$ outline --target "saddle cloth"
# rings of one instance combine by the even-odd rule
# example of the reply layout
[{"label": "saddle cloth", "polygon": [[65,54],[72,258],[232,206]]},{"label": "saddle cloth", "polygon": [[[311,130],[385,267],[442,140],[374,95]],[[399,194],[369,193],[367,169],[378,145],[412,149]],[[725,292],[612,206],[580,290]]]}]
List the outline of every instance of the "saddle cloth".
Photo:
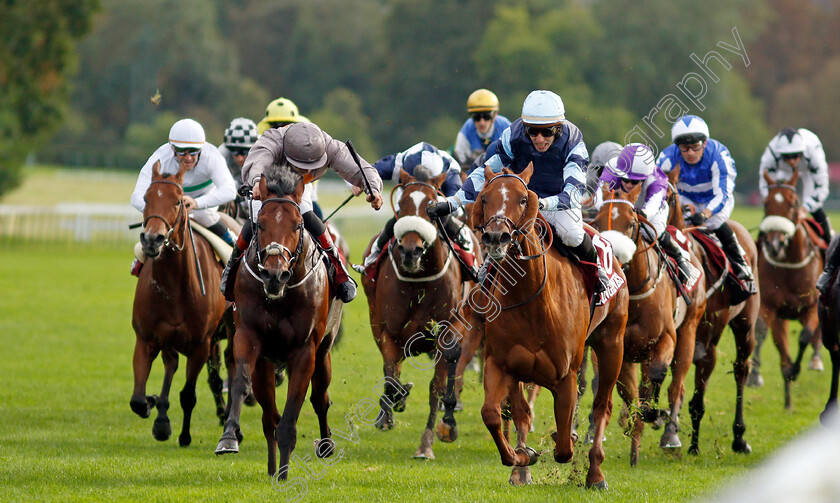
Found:
[{"label": "saddle cloth", "polygon": [[[757,292],[754,281],[747,285],[739,279],[733,265],[732,261],[728,261],[717,237],[711,234],[708,234],[698,229],[694,229],[690,231],[692,235],[704,249],[711,262],[714,263],[720,270],[726,268],[727,272],[726,283],[731,289],[730,300],[730,305],[735,305],[739,304]],[[751,266],[748,257],[744,257],[748,267]]]}]

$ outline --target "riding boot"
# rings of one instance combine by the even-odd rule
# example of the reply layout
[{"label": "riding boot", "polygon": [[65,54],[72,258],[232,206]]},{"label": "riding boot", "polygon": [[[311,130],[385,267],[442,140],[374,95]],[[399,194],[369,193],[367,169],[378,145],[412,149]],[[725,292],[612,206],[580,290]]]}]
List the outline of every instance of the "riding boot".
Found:
[{"label": "riding boot", "polygon": [[252,229],[249,221],[246,221],[242,228],[240,235],[234,243],[229,259],[222,273],[220,284],[220,289],[224,295],[225,299],[232,302],[234,301],[234,289],[236,274],[239,262],[244,253],[247,248],[252,236]]},{"label": "riding boot", "polygon": [[751,269],[747,263],[743,250],[738,243],[735,235],[728,223],[724,222],[718,229],[714,231],[721,242],[723,250],[728,257],[733,261],[736,266],[736,275],[738,279],[745,283],[754,282],[754,277]]},{"label": "riding boot", "polygon": [[584,233],[584,240],[577,246],[569,249],[577,256],[579,260],[596,264],[597,268],[598,280],[595,285],[595,293],[598,294],[605,291],[608,281],[607,274],[599,263],[596,250],[593,245],[591,238],[588,234]]},{"label": "riding boot", "polygon": [[222,220],[220,220],[206,228],[224,240],[227,244],[233,247],[236,243],[237,237],[226,225]]},{"label": "riding boot", "polygon": [[396,217],[393,217],[387,221],[383,229],[377,238],[371,246],[369,254],[364,258],[363,265],[365,269],[372,266],[376,261],[381,251],[387,244],[394,235],[394,226],[396,222]]},{"label": "riding boot", "polygon": [[462,251],[455,250],[460,257],[459,261],[461,264],[463,274],[471,278],[478,278],[479,274],[479,269],[475,264],[473,253],[474,244],[468,226],[463,223],[460,219],[450,216],[444,225],[444,230],[446,234],[452,241],[460,247]]},{"label": "riding boot", "polygon": [[665,253],[676,261],[679,269],[679,274],[680,280],[684,285],[696,274],[700,272],[691,264],[689,254],[678,245],[673,239],[669,232],[665,231],[658,237],[658,243]]},{"label": "riding boot", "polygon": [[840,246],[834,246],[833,248],[829,247],[830,254],[826,259],[823,271],[817,280],[816,287],[820,293],[826,295],[830,286],[830,281],[835,271],[840,264]]},{"label": "riding boot", "polygon": [[322,250],[326,253],[335,268],[335,273],[336,295],[342,302],[347,303],[351,301],[355,298],[357,289],[355,281],[350,277],[345,265],[345,260],[341,251],[333,242],[328,230],[327,230],[317,237],[317,241]]},{"label": "riding boot", "polygon": [[831,226],[825,211],[821,208],[811,212],[811,214],[816,221],[820,226],[822,230],[822,236],[826,243],[830,242],[833,233],[832,232]]}]

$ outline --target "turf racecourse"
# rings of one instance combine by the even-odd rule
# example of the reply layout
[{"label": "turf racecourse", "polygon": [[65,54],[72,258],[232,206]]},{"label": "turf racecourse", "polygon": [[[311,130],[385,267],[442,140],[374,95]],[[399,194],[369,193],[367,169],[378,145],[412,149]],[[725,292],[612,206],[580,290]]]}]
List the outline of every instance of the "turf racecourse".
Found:
[{"label": "turf racecourse", "polygon": [[[6,243],[0,246],[0,334],[3,350],[0,354],[0,415],[5,421],[0,433],[0,500],[124,501],[241,500],[284,501],[557,501],[688,501],[704,498],[739,477],[800,433],[814,427],[828,391],[828,374],[804,371],[794,386],[794,411],[785,412],[777,352],[769,340],[762,351],[765,388],[746,390],[746,437],[754,449],[750,456],[736,455],[730,450],[735,388],[731,372],[734,350],[731,333],[725,333],[708,393],[698,458],[686,453],[691,425],[686,405],[681,418],[682,453],[666,455],[658,447],[659,433],[646,428],[638,468],[629,468],[629,443],[618,424],[618,396],[605,447],[607,456],[603,466],[610,489],[604,494],[583,490],[587,448],[579,444],[572,464],[554,464],[549,436],[552,430],[551,397],[546,392],[538,398],[536,428],[528,443],[544,453],[532,470],[534,484],[516,489],[507,484],[510,469],[503,466],[479,415],[483,392],[474,372],[466,374],[465,410],[457,415],[461,435],[455,444],[435,443],[436,461],[416,461],[411,459],[426,420],[429,373],[406,366],[403,379],[415,382],[406,412],[396,415],[396,429],[383,433],[366,424],[358,413],[369,398],[375,400],[383,365],[370,334],[363,292],[346,310],[344,338],[333,353],[331,427],[346,434],[336,439],[342,454],[327,467],[314,460],[312,442],[317,436],[317,421],[308,400],[302,410],[295,454],[309,464],[292,463],[288,484],[274,484],[266,474],[266,449],[257,408],[245,408],[241,421],[245,440],[238,455],[217,457],[212,453],[221,434],[203,371],[192,426],[192,446],[180,449],[176,440],[182,417],[176,394],[183,385],[184,358],[174,380],[170,415],[174,434],[168,442],[156,442],[151,435],[152,420],[135,416],[127,405],[132,389],[131,360],[134,342],[130,319],[135,278],[128,275],[131,248]],[[146,392],[158,394],[162,376],[162,363],[156,360]],[[760,217],[760,210],[738,210],[735,218],[753,227]],[[351,247],[359,251],[368,236],[352,236]],[[693,368],[686,386],[689,396],[693,389]],[[347,435],[351,421],[357,428],[355,438]],[[794,323],[791,337],[794,342],[799,328]],[[582,407],[592,404],[588,392]]]}]

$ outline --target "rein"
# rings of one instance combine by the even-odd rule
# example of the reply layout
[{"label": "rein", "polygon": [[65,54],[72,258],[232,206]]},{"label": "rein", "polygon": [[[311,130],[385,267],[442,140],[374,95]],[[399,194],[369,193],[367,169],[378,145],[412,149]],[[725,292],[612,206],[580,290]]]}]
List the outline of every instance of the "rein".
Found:
[{"label": "rein", "polygon": [[[767,251],[766,244],[766,238],[761,240],[761,248],[762,254],[767,262],[771,265],[777,268],[788,269],[801,269],[808,265],[816,255],[816,247],[810,239],[802,221],[798,217],[794,222],[795,228],[794,233],[787,237],[784,242],[784,249],[790,248],[790,242],[794,235],[801,230],[805,235],[805,242],[809,249],[809,252],[805,258],[799,262],[793,263],[781,262],[770,257]],[[768,186],[768,191],[774,189],[782,189],[790,191],[794,194],[794,206],[797,210],[798,215],[799,202],[795,187],[792,185],[784,183],[779,183]],[[783,215],[777,215],[786,219]]]}]

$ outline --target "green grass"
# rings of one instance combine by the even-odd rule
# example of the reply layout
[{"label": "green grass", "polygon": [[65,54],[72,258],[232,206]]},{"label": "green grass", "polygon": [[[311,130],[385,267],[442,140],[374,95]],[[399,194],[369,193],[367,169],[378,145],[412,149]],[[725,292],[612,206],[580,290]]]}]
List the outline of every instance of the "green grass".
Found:
[{"label": "green grass", "polygon": [[[139,419],[127,405],[132,389],[131,357],[135,338],[129,322],[135,279],[127,274],[131,250],[66,246],[19,245],[0,248],[0,332],[2,336],[0,414],[5,420],[0,437],[0,483],[4,489],[1,499],[90,500],[292,500],[302,486],[275,488],[265,473],[266,451],[257,408],[245,408],[241,421],[245,439],[240,454],[217,457],[212,453],[221,433],[202,372],[192,430],[193,445],[185,449],[176,446],[181,417],[176,394],[183,384],[183,358],[173,386],[173,438],[163,444],[151,438],[152,419]],[[337,438],[345,456],[324,470],[313,460],[314,476],[293,462],[290,477],[307,485],[303,501],[397,501],[415,497],[428,501],[686,501],[711,493],[740,476],[803,431],[814,426],[828,390],[828,374],[805,371],[794,385],[794,411],[784,411],[777,352],[768,341],[763,350],[765,388],[746,390],[747,439],[754,449],[750,456],[736,455],[730,449],[735,389],[730,368],[735,351],[728,331],[721,344],[718,366],[710,384],[701,436],[701,456],[665,455],[658,447],[659,432],[645,430],[638,468],[629,468],[629,444],[618,425],[618,405],[608,431],[604,468],[611,491],[600,495],[581,488],[587,462],[585,446],[579,446],[571,465],[553,463],[549,435],[553,429],[550,394],[539,396],[535,431],[528,443],[545,453],[532,470],[534,484],[521,489],[508,486],[509,469],[503,466],[478,413],[484,394],[474,372],[466,374],[465,410],[459,413],[460,438],[453,444],[435,443],[436,461],[421,462],[411,459],[426,420],[429,373],[407,367],[403,379],[415,382],[405,413],[396,415],[397,429],[384,433],[353,419],[359,428],[357,442]],[[347,432],[345,418],[361,400],[377,397],[374,387],[381,377],[382,362],[370,333],[363,295],[345,309],[345,336],[333,354],[331,427]],[[312,458],[312,441],[317,435],[317,422],[309,403],[305,402],[299,423],[296,456]],[[146,392],[159,393],[163,365],[157,360]],[[683,445],[689,444],[690,423],[686,406],[680,419]],[[351,236],[351,246],[358,250],[366,236]],[[281,407],[286,387],[282,387],[277,397]],[[686,389],[693,392],[693,369]],[[582,407],[592,403],[588,392]]]}]

